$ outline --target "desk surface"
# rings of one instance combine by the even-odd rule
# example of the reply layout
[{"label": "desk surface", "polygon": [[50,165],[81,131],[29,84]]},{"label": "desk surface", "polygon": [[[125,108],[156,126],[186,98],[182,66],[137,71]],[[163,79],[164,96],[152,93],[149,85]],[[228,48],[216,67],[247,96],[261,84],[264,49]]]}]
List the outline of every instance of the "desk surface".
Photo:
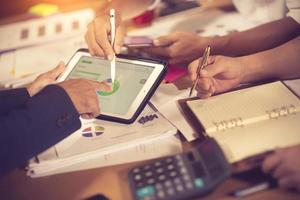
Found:
[{"label": "desk surface", "polygon": [[[103,194],[110,199],[115,200],[128,200],[132,199],[128,188],[126,174],[127,170],[138,163],[133,164],[129,164],[83,171],[79,172],[75,172],[52,176],[32,179],[26,176],[25,172],[20,170],[16,170],[0,178],[0,193],[1,199],[9,199],[26,200],[41,199],[45,200],[56,199],[54,200],[83,199],[99,193]],[[220,199],[233,200],[238,198],[231,197],[227,195],[230,191],[251,184],[235,178],[231,178],[218,187],[213,193],[202,199],[207,200],[218,200]],[[288,192],[278,189],[264,191],[242,199],[247,200],[252,200],[256,199],[271,200],[281,199],[288,200],[294,200],[299,199],[300,195],[290,192]]]},{"label": "desk surface", "polygon": [[[132,200],[128,187],[126,175],[127,171],[139,163],[134,163],[132,164],[128,164],[116,166],[63,174],[40,178],[30,179],[32,178],[27,177],[25,171],[19,170],[15,170],[10,173],[0,177],[0,195],[1,199],[16,199],[20,200],[25,199],[31,200],[36,199],[54,199],[58,200],[79,199],[83,199],[89,197],[98,193],[102,193],[110,199],[117,200]],[[236,178],[231,178],[218,187],[211,195],[201,199],[208,200],[225,199],[229,200],[237,199],[226,195],[235,189],[251,184],[247,182]],[[244,198],[244,200],[259,199],[270,199],[274,200],[278,199],[293,200],[299,199],[299,194],[288,192],[278,189],[273,189],[258,193],[254,195]],[[37,2],[34,0],[26,1],[28,6]],[[7,15],[16,14],[19,10],[8,12]],[[15,5],[16,1],[22,2],[18,0],[8,2],[11,3],[6,5]],[[89,0],[90,3],[95,3],[95,0]],[[66,0],[62,3],[68,3],[68,0]],[[82,1],[78,1],[81,7]],[[3,17],[0,21],[6,21]]]}]

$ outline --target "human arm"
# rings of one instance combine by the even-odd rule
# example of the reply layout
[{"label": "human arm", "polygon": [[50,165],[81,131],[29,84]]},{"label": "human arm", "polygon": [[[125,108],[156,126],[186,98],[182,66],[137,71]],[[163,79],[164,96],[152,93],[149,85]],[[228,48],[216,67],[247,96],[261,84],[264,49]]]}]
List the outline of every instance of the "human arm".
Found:
[{"label": "human arm", "polygon": [[296,37],[300,34],[300,26],[292,17],[286,17],[281,19],[264,24],[245,31],[239,32],[235,32],[228,35],[222,37],[218,37],[208,38],[207,42],[211,44],[212,48],[216,54],[220,54],[228,56],[241,56],[255,53],[273,48],[283,44],[288,41]]},{"label": "human arm", "polygon": [[253,82],[260,81],[268,79],[280,79],[295,78],[300,77],[300,35],[298,37],[276,48],[251,55],[247,56],[240,57],[241,62],[247,64],[246,68],[243,78],[242,82]]},{"label": "human arm", "polygon": [[30,96],[28,92],[25,88],[18,88],[20,89],[4,90],[0,91],[0,114],[4,113],[11,109],[15,108],[24,104],[30,97]]},{"label": "human arm", "polygon": [[194,33],[182,32],[175,32],[168,35],[159,37],[154,40],[154,47],[150,48],[145,48],[142,50],[152,55],[166,59],[172,64],[178,65],[186,65],[193,60],[200,56],[209,44],[212,48],[212,55],[238,56],[242,56],[270,49],[280,45],[294,38],[300,34],[300,26],[292,17],[287,17],[282,19],[275,21],[244,31],[231,33],[231,34],[223,36],[205,37],[198,36]]},{"label": "human arm", "polygon": [[66,92],[60,87],[53,85],[48,86],[39,93],[27,101],[27,103],[4,114],[0,114],[0,127],[1,131],[0,150],[0,174],[4,173],[22,164],[27,160],[53,145],[75,131],[80,128],[79,114]]},{"label": "human arm", "polygon": [[[209,58],[208,64],[200,73],[200,78],[196,88],[198,92],[198,96],[201,98],[207,98],[213,94],[228,91],[241,83],[254,82],[271,79],[283,79],[300,77],[300,58],[299,54],[300,50],[300,36],[276,48],[247,56],[237,57],[213,56]],[[196,78],[196,72],[198,61],[196,60],[189,65],[190,78],[193,82]]]},{"label": "human arm", "polygon": [[35,155],[55,144],[79,128],[80,124],[79,115],[86,118],[92,118],[100,115],[100,109],[96,91],[111,91],[107,84],[89,80],[81,79],[72,79],[53,85],[49,85],[33,96],[28,99],[17,107],[10,108],[5,112],[0,114],[0,127],[1,131],[0,150],[0,174],[4,173],[29,159]]},{"label": "human arm", "polygon": [[300,152],[300,145],[296,145],[296,146],[289,147],[276,150],[275,153],[267,157],[263,162],[262,167],[264,172],[269,174],[275,178],[276,179],[279,186],[285,189],[294,189],[300,192],[300,156],[299,158]]},{"label": "human arm", "polygon": [[37,93],[43,88],[47,85],[55,83],[57,77],[63,72],[65,68],[64,63],[61,62],[59,65],[50,71],[42,74],[39,76],[30,84],[25,88],[13,89],[0,91],[0,113],[6,112],[14,108],[16,108],[23,105],[29,100],[31,96],[33,96]]}]

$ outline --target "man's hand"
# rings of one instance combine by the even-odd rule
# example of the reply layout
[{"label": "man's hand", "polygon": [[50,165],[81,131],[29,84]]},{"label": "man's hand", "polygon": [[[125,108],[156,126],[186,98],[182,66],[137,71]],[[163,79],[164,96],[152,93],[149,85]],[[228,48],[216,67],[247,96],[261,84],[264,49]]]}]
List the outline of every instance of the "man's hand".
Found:
[{"label": "man's hand", "polygon": [[200,57],[203,53],[206,47],[208,42],[205,38],[197,36],[196,34],[187,32],[174,32],[169,35],[163,36],[158,38],[154,40],[154,47],[149,47],[141,49],[143,51],[151,55],[167,59],[170,64],[178,65],[182,65],[186,66],[195,59]]},{"label": "man's hand", "polygon": [[88,30],[86,34],[85,35],[85,39],[89,49],[90,55],[104,56],[110,60],[114,57],[115,53],[119,55],[121,48],[123,44],[123,40],[125,35],[125,30],[123,26],[120,14],[117,10],[116,13],[116,31],[115,36],[114,47],[112,47],[110,42],[108,38],[108,35],[110,35],[111,28],[110,25],[110,18],[108,13],[97,16],[88,26]]},{"label": "man's hand", "polygon": [[59,86],[63,88],[67,93],[71,99],[75,107],[80,115],[85,118],[97,117],[100,113],[100,109],[98,100],[96,92],[99,91],[111,91],[111,90],[110,86],[106,84],[106,83],[83,79],[72,79],[56,84]]},{"label": "man's hand", "polygon": [[[208,58],[208,65],[204,67],[204,69],[200,71],[198,85],[197,83],[196,89],[198,92],[198,98],[207,98],[216,93],[224,92],[229,90],[241,83],[245,72],[245,67],[243,63],[239,58],[235,58],[220,56],[212,56]],[[189,70],[190,78],[193,82],[196,80],[197,74],[196,72],[198,67],[199,59],[193,61],[189,66]]]},{"label": "man's hand", "polygon": [[295,146],[282,149],[277,150],[275,153],[267,157],[264,161],[262,166],[265,173],[269,173],[270,174],[276,179],[277,179],[279,187],[281,187],[287,189],[296,189],[299,193],[300,191],[300,145]]},{"label": "man's hand", "polygon": [[57,67],[50,71],[43,74],[42,74],[36,78],[34,82],[30,84],[27,88],[27,90],[30,96],[33,96],[41,90],[47,85],[55,83],[56,80],[59,75],[64,71],[65,67],[64,63],[62,61]]}]

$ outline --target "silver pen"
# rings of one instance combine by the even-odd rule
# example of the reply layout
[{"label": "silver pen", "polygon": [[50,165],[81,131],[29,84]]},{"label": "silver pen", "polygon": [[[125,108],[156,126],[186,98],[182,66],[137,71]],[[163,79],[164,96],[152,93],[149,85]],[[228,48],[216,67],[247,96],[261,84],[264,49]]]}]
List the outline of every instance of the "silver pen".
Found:
[{"label": "silver pen", "polygon": [[196,73],[197,73],[197,75],[196,79],[193,84],[190,90],[189,96],[190,98],[192,94],[195,89],[196,86],[199,80],[199,75],[200,71],[205,67],[203,66],[206,66],[207,61],[210,54],[210,49],[211,49],[209,45],[205,50],[205,51],[202,57],[202,62],[200,62],[201,57],[200,59],[199,57],[199,61]]}]

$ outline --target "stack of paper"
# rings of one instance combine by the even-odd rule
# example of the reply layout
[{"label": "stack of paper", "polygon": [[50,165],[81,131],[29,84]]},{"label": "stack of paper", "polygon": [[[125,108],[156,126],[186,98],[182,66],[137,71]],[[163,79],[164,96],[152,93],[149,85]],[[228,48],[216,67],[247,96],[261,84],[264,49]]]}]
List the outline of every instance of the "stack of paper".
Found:
[{"label": "stack of paper", "polygon": [[[189,95],[190,90],[188,89],[179,90],[174,84],[161,84],[153,96],[150,101],[155,107],[155,108],[159,110],[161,114],[169,120],[183,135],[187,141],[191,141],[196,139],[199,135],[199,133],[195,131],[189,123],[188,119],[186,119],[184,115],[178,102],[179,99],[184,99],[190,96]],[[194,92],[193,97],[196,96],[196,92]]]},{"label": "stack of paper", "polygon": [[1,26],[0,29],[0,52],[36,45],[41,45],[41,44],[70,38],[71,37],[80,35],[85,33],[87,25],[94,17],[94,11],[90,9],[84,9],[82,10],[59,14],[43,18],[34,19]]},{"label": "stack of paper", "polygon": [[87,9],[79,11],[55,15],[50,17],[37,19],[6,25],[0,27],[0,52],[5,51],[0,54],[0,87],[11,88],[16,88],[31,82],[40,74],[52,69],[61,61],[67,62],[76,51],[80,48],[86,48],[87,46],[84,40],[84,35],[87,29],[86,28],[88,23],[93,20],[94,16],[93,10]]},{"label": "stack of paper", "polygon": [[82,120],[82,125],[81,129],[77,131],[67,138],[30,161],[28,168],[28,175],[32,177],[37,177],[72,171],[101,167],[155,158],[181,152],[181,141],[176,137],[177,131],[170,123],[157,112],[153,111],[148,105],[134,124],[128,125],[99,120]]}]

